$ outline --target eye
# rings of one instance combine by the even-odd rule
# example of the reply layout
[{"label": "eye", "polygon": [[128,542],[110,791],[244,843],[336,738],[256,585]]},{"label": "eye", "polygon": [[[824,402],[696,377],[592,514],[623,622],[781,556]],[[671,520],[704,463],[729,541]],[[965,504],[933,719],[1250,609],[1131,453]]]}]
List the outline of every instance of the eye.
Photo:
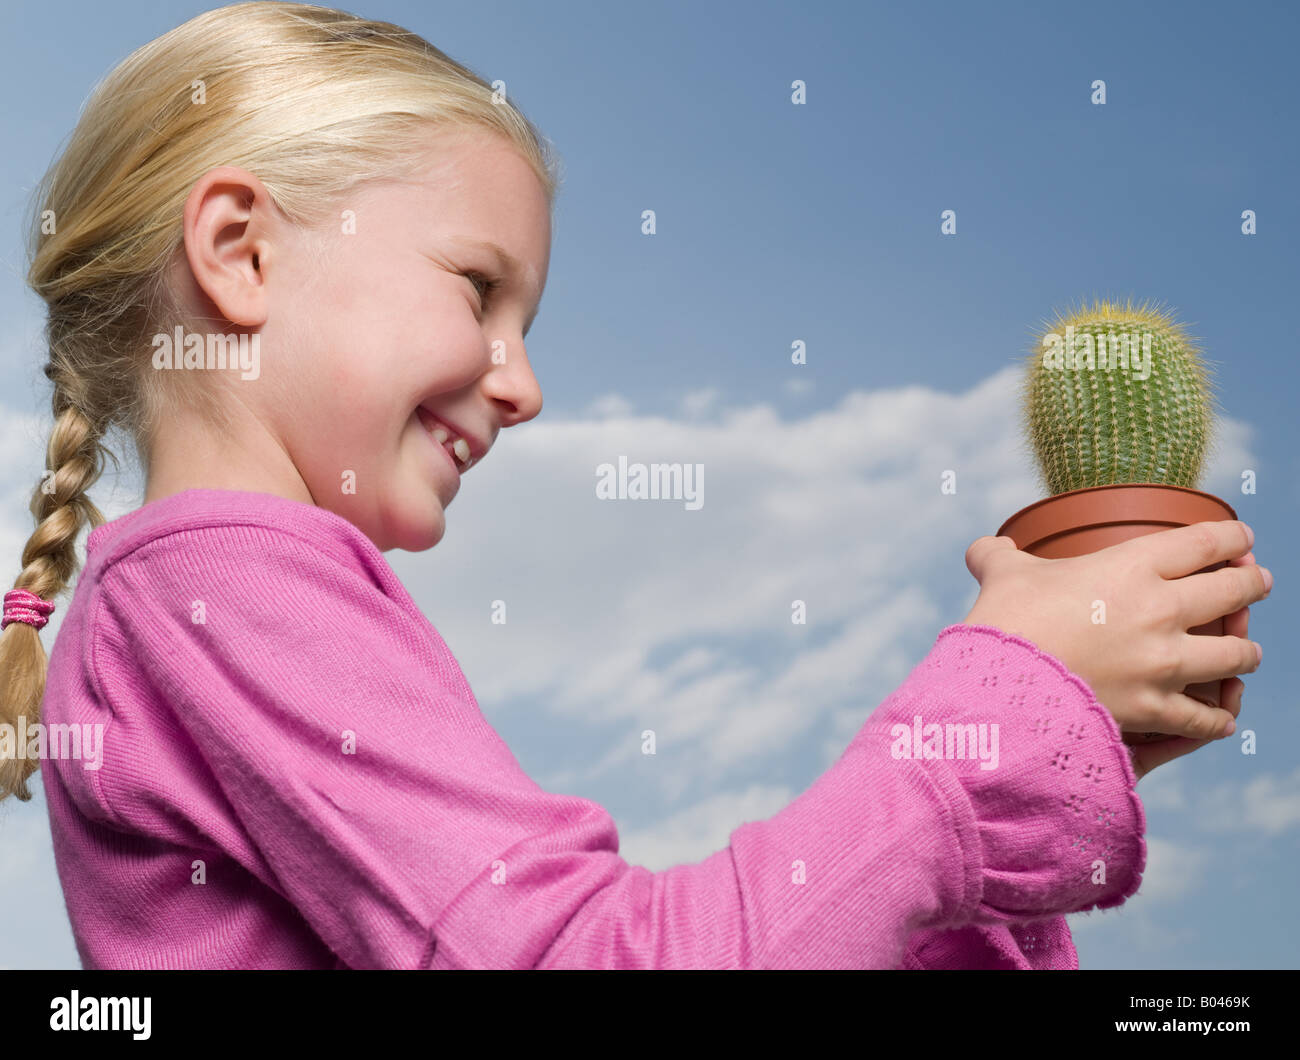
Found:
[{"label": "eye", "polygon": [[478,290],[481,307],[485,312],[488,304],[488,296],[500,286],[500,281],[478,272],[466,272],[464,274]]}]

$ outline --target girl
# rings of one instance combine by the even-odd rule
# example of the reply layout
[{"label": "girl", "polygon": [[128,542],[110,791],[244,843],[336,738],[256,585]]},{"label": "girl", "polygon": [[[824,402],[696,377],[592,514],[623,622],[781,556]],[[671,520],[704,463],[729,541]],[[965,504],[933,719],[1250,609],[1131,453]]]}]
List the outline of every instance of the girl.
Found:
[{"label": "girl", "polygon": [[[449,649],[397,580],[382,553],[436,545],[462,475],[486,454],[500,430],[537,416],[542,398],[524,343],[545,283],[557,170],[540,134],[483,80],[400,27],[299,4],[243,3],[205,13],[135,52],[97,90],[42,189],[29,282],[46,302],[54,423],[21,571],[4,604],[2,732],[102,733],[99,769],[53,754],[42,772],[60,875],[80,957],[87,968],[1077,967],[1064,913],[1119,905],[1137,889],[1146,856],[1137,776],[1232,731],[1246,673],[1259,664],[1244,610],[1269,590],[1243,523],[1201,523],[1067,561],[1035,560],[1004,539],[980,538],[966,555],[981,594],[815,784],[769,820],[743,823],[713,857],[656,874],[624,862],[610,815],[589,800],[540,790],[484,718]],[[129,433],[147,476],[144,506],[107,524],[89,498],[115,425]],[[88,521],[87,558],[46,672],[38,631],[78,568],[74,541]],[[10,736],[0,791],[23,798],[43,745]],[[1186,683],[1224,677],[1223,710],[1183,697]],[[1156,730],[1179,738],[1128,751],[1121,731]],[[1186,629],[1227,613],[1228,637],[1189,637]],[[1096,595],[1109,599],[1110,624],[1084,622]],[[954,736],[970,733],[970,756],[952,755]]]}]

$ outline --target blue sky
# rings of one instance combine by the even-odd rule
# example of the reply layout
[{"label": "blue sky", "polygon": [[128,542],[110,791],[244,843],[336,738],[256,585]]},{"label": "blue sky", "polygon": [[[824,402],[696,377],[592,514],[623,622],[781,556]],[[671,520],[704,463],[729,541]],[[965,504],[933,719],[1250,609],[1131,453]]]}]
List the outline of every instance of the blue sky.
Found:
[{"label": "blue sky", "polygon": [[[1155,772],[1137,787],[1147,809],[1151,864],[1142,891],[1119,911],[1070,918],[1083,967],[1295,967],[1298,919],[1292,900],[1300,863],[1300,732],[1288,659],[1297,617],[1286,523],[1300,515],[1294,331],[1286,322],[1298,275],[1296,6],[1282,3],[929,3],[559,3],[364,3],[350,9],[407,26],[507,90],[553,142],[565,162],[547,290],[528,348],[547,402],[540,418],[505,435],[450,508],[447,538],[431,553],[388,557],[461,662],[485,713],[540,785],[597,799],[616,817],[626,859],[655,869],[708,856],[744,821],[773,815],[834,761],[864,719],[974,601],[964,548],[1040,495],[1014,423],[1015,369],[1036,324],[1055,310],[1095,295],[1161,301],[1177,310],[1213,361],[1225,422],[1204,488],[1227,499],[1252,526],[1279,588],[1251,617],[1265,663],[1248,679],[1243,725],[1259,735],[1255,757],[1221,744]],[[10,52],[0,70],[7,149],[0,160],[0,498],[0,577],[10,586],[30,527],[25,504],[48,425],[39,302],[24,286],[22,221],[29,196],[96,81],[129,52],[210,4],[46,2],[5,6]],[[28,920],[0,938],[0,967],[76,967],[40,798],[0,808],[0,902],[24,899]],[[706,503],[699,512],[594,500],[591,468],[615,455],[706,463]],[[128,473],[92,494],[113,515],[136,506],[140,483]],[[629,750],[644,727],[683,734],[647,761]],[[791,631],[790,598],[809,599],[809,626]],[[509,626],[490,625],[489,601],[511,599]],[[938,496],[943,469],[959,470],[959,494]],[[941,211],[957,212],[957,235],[940,236]],[[1258,493],[1240,494],[1242,469],[1258,473]],[[1240,234],[1244,209],[1256,211],[1258,234]],[[790,103],[793,80],[807,82],[807,105]],[[1089,102],[1093,80],[1106,80],[1107,104]],[[793,341],[806,342],[808,364],[790,365]],[[644,209],[656,211],[657,234],[640,234]],[[517,537],[520,506],[528,507],[529,538]]]}]

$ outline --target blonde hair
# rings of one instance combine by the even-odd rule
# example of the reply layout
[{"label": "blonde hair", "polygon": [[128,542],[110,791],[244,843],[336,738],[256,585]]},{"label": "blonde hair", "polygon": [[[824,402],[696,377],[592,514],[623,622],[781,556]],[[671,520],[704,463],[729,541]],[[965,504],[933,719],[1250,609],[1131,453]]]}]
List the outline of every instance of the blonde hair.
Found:
[{"label": "blonde hair", "polygon": [[[295,3],[247,2],[208,11],[137,49],[95,88],[69,141],[36,190],[31,217],[28,283],[48,305],[46,375],[53,385],[53,419],[44,475],[30,502],[37,526],[24,548],[15,586],[52,601],[79,571],[75,542],[82,529],[105,521],[86,493],[114,454],[103,441],[111,427],[127,435],[146,473],[156,424],[197,402],[204,415],[219,415],[209,395],[177,391],[169,373],[151,371],[151,337],[185,321],[178,298],[168,284],[169,266],[183,250],[183,208],[191,188],[204,173],[222,164],[242,167],[259,176],[276,205],[291,221],[313,230],[338,217],[331,209],[345,193],[366,182],[407,176],[428,150],[430,129],[490,130],[506,138],[534,168],[552,210],[562,176],[550,143],[492,85],[411,31],[341,11]],[[14,621],[0,635],[0,723],[38,722],[48,666],[37,628]],[[25,782],[38,766],[28,757],[0,758],[0,797],[31,798]]]}]

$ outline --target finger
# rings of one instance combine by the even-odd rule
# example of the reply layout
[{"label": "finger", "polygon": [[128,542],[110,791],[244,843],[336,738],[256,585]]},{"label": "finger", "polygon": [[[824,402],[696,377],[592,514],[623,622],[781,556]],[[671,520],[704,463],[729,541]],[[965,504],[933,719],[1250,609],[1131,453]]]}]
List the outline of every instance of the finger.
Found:
[{"label": "finger", "polygon": [[1139,780],[1152,770],[1163,764],[1190,753],[1214,741],[1210,740],[1196,740],[1180,737],[1175,737],[1166,740],[1134,746],[1131,750],[1135,771]]},{"label": "finger", "polygon": [[1244,522],[1231,520],[1201,522],[1140,537],[1109,547],[1130,550],[1146,558],[1164,579],[1178,579],[1212,566],[1244,555],[1252,548],[1253,534]]},{"label": "finger", "polygon": [[[1241,708],[1242,693],[1245,687],[1244,683],[1237,677],[1221,679],[1218,684],[1217,706],[1230,712],[1235,720]],[[1212,708],[1216,707],[1216,702],[1208,702],[1197,696],[1193,696],[1196,700]]]},{"label": "finger", "polygon": [[1181,650],[1181,661],[1174,680],[1182,686],[1231,677],[1238,674],[1254,672],[1260,666],[1262,649],[1248,639],[1225,635],[1221,636],[1185,634]]},{"label": "finger", "polygon": [[[1173,737],[1166,740],[1147,744],[1135,745],[1130,748],[1136,774],[1139,779],[1154,768],[1192,752],[1215,741],[1210,739],[1199,740],[1183,737]],[[1234,677],[1223,681],[1221,688],[1221,703],[1236,718],[1240,712],[1245,683]]]},{"label": "finger", "polygon": [[1237,719],[1242,708],[1245,684],[1240,678],[1235,677],[1222,680],[1220,699],[1221,706],[1226,709]]},{"label": "finger", "polygon": [[1229,561],[1229,566],[1243,566],[1258,562],[1252,550],[1244,555]]},{"label": "finger", "polygon": [[1249,626],[1249,608],[1242,608],[1223,617],[1223,634],[1230,636],[1244,638],[1248,636]]},{"label": "finger", "polygon": [[966,564],[971,574],[982,583],[992,558],[995,554],[1018,551],[1016,544],[1012,538],[1005,536],[1000,537],[984,536],[973,542],[966,552]]},{"label": "finger", "polygon": [[1237,567],[1227,566],[1214,571],[1195,574],[1172,583],[1178,597],[1181,628],[1186,629],[1204,624],[1263,599],[1271,588],[1271,575],[1267,573],[1267,569],[1256,564]]},{"label": "finger", "polygon": [[[1222,707],[1214,708],[1180,692],[1168,692],[1159,706],[1156,717],[1150,722],[1145,721],[1129,726],[1135,731],[1158,732],[1173,736],[1188,737],[1197,740],[1211,740],[1221,738],[1226,732],[1228,723],[1233,720],[1232,714]],[[1219,639],[1207,637],[1206,640]]]}]

